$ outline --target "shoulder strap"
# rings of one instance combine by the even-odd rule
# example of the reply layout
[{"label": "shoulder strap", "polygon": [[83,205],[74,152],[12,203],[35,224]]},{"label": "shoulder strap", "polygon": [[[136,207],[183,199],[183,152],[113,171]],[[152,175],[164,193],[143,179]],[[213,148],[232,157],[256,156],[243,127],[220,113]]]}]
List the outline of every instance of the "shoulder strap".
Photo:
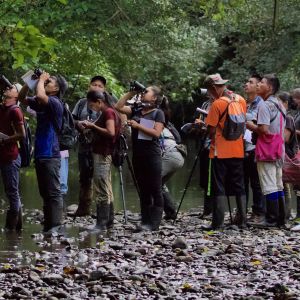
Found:
[{"label": "shoulder strap", "polygon": [[[282,115],[284,119],[286,119],[286,115],[285,114],[279,106],[278,104],[271,100],[269,100],[273,105],[274,103],[274,105],[281,114]],[[276,118],[278,113],[278,112],[277,113],[270,121],[271,124]]]},{"label": "shoulder strap", "polygon": [[82,101],[85,99],[81,99],[78,106],[77,115],[77,119],[80,120],[80,116],[83,110],[86,103],[86,101]]},{"label": "shoulder strap", "polygon": [[234,100],[232,100],[225,96],[224,96],[219,99],[223,100],[227,102],[227,105],[225,109],[221,115],[219,119],[219,123],[223,118],[224,116],[228,111],[229,104]]}]

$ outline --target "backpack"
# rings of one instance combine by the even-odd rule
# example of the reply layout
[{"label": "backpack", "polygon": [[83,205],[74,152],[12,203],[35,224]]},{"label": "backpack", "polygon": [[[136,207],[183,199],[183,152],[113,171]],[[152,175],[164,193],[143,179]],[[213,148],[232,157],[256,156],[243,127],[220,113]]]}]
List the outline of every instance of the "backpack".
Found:
[{"label": "backpack", "polygon": [[[21,159],[21,167],[27,167],[30,165],[33,154],[32,136],[30,128],[23,115],[23,119],[25,131],[25,137],[18,141],[18,146],[19,152]],[[20,108],[18,107],[20,106],[14,105],[10,107],[10,110],[12,110],[16,108]]]},{"label": "backpack", "polygon": [[72,149],[75,144],[76,144],[77,138],[77,133],[75,127],[75,123],[72,115],[70,111],[67,103],[63,102],[63,113],[62,126],[60,130],[57,130],[58,139],[59,143],[60,151]]},{"label": "backpack", "polygon": [[222,129],[222,134],[225,139],[231,141],[239,139],[244,133],[245,129],[246,119],[246,115],[243,111],[239,98],[240,97],[235,94],[234,93],[232,99],[225,97],[219,98],[225,101],[229,103],[228,104],[225,110],[222,114],[219,120],[220,122],[226,113],[226,117],[223,130]]},{"label": "backpack", "polygon": [[170,131],[174,137],[174,138],[176,142],[176,144],[181,144],[182,142],[181,136],[180,135],[178,131],[175,127],[171,122],[168,122],[168,124],[166,126]]}]

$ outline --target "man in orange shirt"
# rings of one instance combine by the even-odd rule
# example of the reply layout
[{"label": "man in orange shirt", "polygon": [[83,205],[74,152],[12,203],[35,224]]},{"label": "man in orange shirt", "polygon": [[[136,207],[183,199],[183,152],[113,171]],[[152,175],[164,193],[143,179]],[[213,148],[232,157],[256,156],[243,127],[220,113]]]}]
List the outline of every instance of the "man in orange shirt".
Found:
[{"label": "man in orange shirt", "polygon": [[206,119],[206,123],[208,127],[208,132],[212,141],[209,155],[212,160],[212,178],[213,208],[213,216],[212,223],[209,229],[218,229],[223,228],[226,197],[229,193],[225,191],[225,178],[226,180],[226,186],[230,186],[230,194],[236,196],[236,200],[238,213],[237,223],[236,224],[242,228],[246,228],[246,198],[244,184],[244,178],[243,161],[244,155],[243,134],[238,135],[238,137],[231,140],[224,137],[224,127],[228,112],[228,104],[236,100],[236,104],[240,110],[243,119],[246,114],[246,101],[239,95],[235,94],[227,89],[225,84],[229,81],[221,78],[220,74],[208,75],[204,82],[209,94],[215,99],[211,107],[208,115]]}]

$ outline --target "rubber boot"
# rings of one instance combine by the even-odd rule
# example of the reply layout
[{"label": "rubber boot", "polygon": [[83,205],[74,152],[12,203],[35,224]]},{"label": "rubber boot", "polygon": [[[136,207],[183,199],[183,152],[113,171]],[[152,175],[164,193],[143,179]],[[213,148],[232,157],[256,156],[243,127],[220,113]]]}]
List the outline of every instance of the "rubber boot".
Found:
[{"label": "rubber boot", "polygon": [[151,206],[150,209],[150,213],[151,229],[152,231],[156,231],[159,230],[159,227],[161,223],[163,212],[163,207],[153,206]]},{"label": "rubber boot", "polygon": [[251,225],[255,227],[264,228],[275,227],[278,225],[279,207],[278,199],[274,200],[270,200],[266,199],[266,211],[265,218],[262,218],[260,222],[252,223],[248,223]]},{"label": "rubber boot", "polygon": [[114,205],[112,201],[109,205],[109,218],[107,223],[107,227],[108,229],[112,229],[114,225]]},{"label": "rubber boot", "polygon": [[247,210],[246,206],[247,204],[246,199],[246,195],[242,195],[240,196],[236,196],[237,212],[239,217],[236,225],[241,228],[246,228],[247,226]]},{"label": "rubber boot", "polygon": [[297,205],[296,210],[296,215],[295,220],[300,221],[300,196],[297,196],[296,199],[296,207]]},{"label": "rubber boot", "polygon": [[91,185],[87,186],[81,186],[80,189],[79,200],[79,204],[77,209],[74,215],[76,217],[88,216],[91,215],[91,211],[92,195],[92,189]]},{"label": "rubber boot", "polygon": [[278,209],[279,207],[278,216],[277,225],[280,227],[285,226],[286,222],[286,217],[287,213],[286,208],[285,198],[283,194],[278,197]]},{"label": "rubber boot", "polygon": [[175,220],[176,214],[176,208],[174,202],[171,197],[169,193],[170,192],[164,191],[162,193],[164,201],[164,207],[165,217],[163,217],[167,220]]},{"label": "rubber boot", "polygon": [[140,202],[141,212],[141,223],[137,225],[134,231],[135,232],[147,231],[151,231],[152,227],[151,226],[150,212],[151,206],[150,207],[146,205],[142,202]]},{"label": "rubber boot", "polygon": [[205,192],[204,201],[204,206],[202,214],[198,217],[201,219],[202,219],[211,214],[212,214],[213,208],[213,201],[211,197],[206,195],[206,194]]},{"label": "rubber boot", "polygon": [[278,199],[276,200],[268,200],[267,198],[266,203],[266,220],[267,224],[268,224],[272,225],[277,224],[278,219],[279,215],[279,206]]},{"label": "rubber boot", "polygon": [[50,213],[51,208],[47,205],[44,205],[43,208],[44,219],[43,222],[43,232],[46,232],[51,229],[51,211]]},{"label": "rubber boot", "polygon": [[20,207],[19,210],[18,217],[18,221],[16,225],[16,229],[17,231],[21,231],[23,227],[23,216],[22,207]]},{"label": "rubber boot", "polygon": [[215,196],[217,197],[213,198],[213,210],[212,221],[211,225],[207,228],[205,229],[210,230],[215,230],[222,229],[224,226],[225,206],[226,200],[226,196]]},{"label": "rubber boot", "polygon": [[10,230],[16,230],[16,228],[18,221],[18,213],[14,212],[10,210],[8,210],[6,216],[6,220],[5,229]]},{"label": "rubber boot", "polygon": [[97,222],[95,228],[94,226],[94,230],[104,231],[107,230],[107,226],[109,221],[110,211],[110,207],[108,203],[104,203],[104,202],[102,203],[98,203],[97,206],[96,210],[97,212]]}]

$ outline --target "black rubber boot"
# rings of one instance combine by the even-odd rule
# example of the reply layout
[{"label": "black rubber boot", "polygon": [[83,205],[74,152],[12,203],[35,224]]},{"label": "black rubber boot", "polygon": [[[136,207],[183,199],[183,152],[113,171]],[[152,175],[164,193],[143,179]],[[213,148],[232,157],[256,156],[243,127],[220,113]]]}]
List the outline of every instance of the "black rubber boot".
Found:
[{"label": "black rubber boot", "polygon": [[284,195],[280,195],[278,199],[278,218],[277,223],[279,227],[284,226],[286,223],[286,206],[285,199]]},{"label": "black rubber boot", "polygon": [[14,212],[10,210],[8,210],[6,216],[6,220],[5,229],[10,230],[16,230],[16,228],[18,221],[18,213]]},{"label": "black rubber boot", "polygon": [[88,216],[91,215],[91,211],[92,193],[92,188],[89,186],[85,186],[87,187],[80,187],[79,204],[77,209],[74,215],[76,217]]},{"label": "black rubber boot", "polygon": [[23,227],[23,216],[22,207],[20,207],[18,215],[18,221],[16,225],[16,229],[17,231],[21,231]]},{"label": "black rubber boot", "polygon": [[109,218],[107,223],[107,227],[108,229],[112,229],[114,225],[114,205],[112,201],[109,206]]},{"label": "black rubber boot", "polygon": [[246,195],[241,195],[243,196],[236,196],[236,198],[237,212],[239,217],[236,225],[240,227],[241,228],[246,228],[247,226],[247,220]]},{"label": "black rubber boot", "polygon": [[204,204],[203,211],[200,215],[199,218],[202,219],[212,214],[213,208],[213,201],[212,197],[206,195],[206,193],[205,192],[204,200]]},{"label": "black rubber boot", "polygon": [[300,196],[297,196],[296,199],[296,207],[297,205],[296,210],[296,215],[295,219],[300,219]]},{"label": "black rubber boot", "polygon": [[226,200],[226,196],[218,196],[213,199],[213,214],[211,228],[213,230],[222,229],[224,226],[225,206]]},{"label": "black rubber boot", "polygon": [[164,201],[164,207],[165,217],[163,217],[167,220],[175,220],[176,214],[176,208],[174,202],[171,197],[169,193],[170,192],[164,191],[162,193]]},{"label": "black rubber boot", "polygon": [[153,206],[151,206],[150,210],[151,230],[154,231],[160,230],[159,229],[159,227],[161,223],[163,212],[163,207]]},{"label": "black rubber boot", "polygon": [[43,228],[43,232],[46,232],[51,229],[52,224],[51,219],[51,207],[47,205],[44,205],[43,210],[44,215]]},{"label": "black rubber boot", "polygon": [[266,200],[266,222],[270,224],[277,224],[278,219],[279,215],[279,206],[278,199],[276,200]]},{"label": "black rubber boot", "polygon": [[212,198],[213,204],[213,210],[212,221],[211,225],[207,226],[202,226],[202,229],[205,230],[218,230],[223,228],[224,226],[225,206],[226,200],[226,196],[219,196]]},{"label": "black rubber boot", "polygon": [[260,228],[265,228],[276,227],[278,226],[279,208],[278,200],[267,200],[266,198],[266,211],[265,218],[262,218],[260,222],[254,223],[248,223],[249,225]]},{"label": "black rubber boot", "polygon": [[98,203],[97,206],[96,211],[97,209],[97,222],[95,228],[94,226],[94,230],[98,230],[103,231],[107,230],[108,223],[109,221],[110,211],[110,207],[108,203]]},{"label": "black rubber boot", "polygon": [[63,222],[63,202],[61,198],[61,201],[53,201],[45,206],[44,207],[44,232],[46,233],[50,233],[54,232],[59,231],[61,230],[61,226]]}]

